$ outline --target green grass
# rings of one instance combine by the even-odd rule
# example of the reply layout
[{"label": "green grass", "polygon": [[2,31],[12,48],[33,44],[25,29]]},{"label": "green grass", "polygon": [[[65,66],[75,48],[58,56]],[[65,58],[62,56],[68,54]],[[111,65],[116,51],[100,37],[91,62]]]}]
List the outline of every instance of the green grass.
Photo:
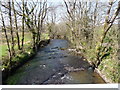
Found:
[{"label": "green grass", "polygon": [[118,68],[118,60],[108,59],[104,59],[104,60],[99,67],[99,69],[103,74],[104,72],[104,75],[108,78],[109,78],[110,81],[114,83],[118,83],[119,81],[120,73],[119,75],[119,71],[120,65]]},{"label": "green grass", "polygon": [[[24,40],[26,42],[32,40],[32,38],[31,33],[25,33]],[[20,41],[22,38],[22,36],[20,36]]]},{"label": "green grass", "polygon": [[[5,56],[6,56],[8,51],[7,50],[7,45],[6,44],[2,44],[1,46],[0,44],[0,57]],[[30,33],[25,33],[24,42],[30,41],[31,39],[32,38]],[[15,47],[16,51],[18,47],[16,43]],[[21,35],[20,37],[20,41],[22,39]],[[28,45],[27,42],[25,46]],[[15,39],[16,39],[16,38],[15,37]]]},{"label": "green grass", "polygon": [[4,57],[7,53],[7,45],[0,45],[0,59],[3,55]]},{"label": "green grass", "polygon": [[[0,57],[5,56],[6,56],[8,51],[7,50],[7,45],[5,44],[1,45],[0,46]],[[27,42],[32,40],[32,38],[31,33],[25,33],[24,42]],[[44,32],[41,36],[41,38],[42,40],[47,39],[49,39],[49,35],[45,33]],[[24,46],[26,47],[30,45],[31,44],[26,43]],[[15,47],[16,51],[18,47],[16,43]],[[22,38],[20,34],[20,36],[20,41]],[[15,37],[15,39],[16,39],[16,38]]]},{"label": "green grass", "polygon": [[[20,50],[18,50],[18,46],[16,41],[15,49],[14,47],[16,55],[14,58],[13,56],[12,63],[16,64],[17,63],[21,63],[25,61],[23,60],[26,60],[31,56],[35,54],[34,50],[33,52],[31,47],[32,41],[32,37],[30,33],[25,33],[24,44],[24,46],[25,52],[23,53],[22,54]],[[8,57],[8,52],[7,48],[8,50],[7,44],[4,43],[0,45],[0,58],[3,58],[3,61],[5,65],[1,66],[7,68],[9,67],[7,66],[6,66],[8,58],[7,55]],[[41,40],[48,39],[49,39],[49,35],[45,33],[42,33],[41,38]],[[20,41],[22,39],[20,36]],[[28,42],[29,41],[31,42]]]},{"label": "green grass", "polygon": [[49,34],[45,33],[41,34],[41,40],[49,39]]}]

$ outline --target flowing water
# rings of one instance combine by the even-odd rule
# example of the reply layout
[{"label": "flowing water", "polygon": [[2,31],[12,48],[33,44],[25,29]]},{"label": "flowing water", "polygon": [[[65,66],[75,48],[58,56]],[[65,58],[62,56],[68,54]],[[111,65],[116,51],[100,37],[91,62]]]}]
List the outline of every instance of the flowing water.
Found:
[{"label": "flowing water", "polygon": [[41,49],[40,50],[34,58],[21,67],[11,76],[7,79],[6,83],[9,84],[26,85],[33,85],[50,84],[96,84],[105,83],[105,82],[100,76],[100,75],[95,72],[93,72],[90,68],[90,66],[88,62],[83,60],[83,57],[81,56],[77,56],[70,54],[68,50],[69,46],[69,45],[68,41],[60,39],[53,39],[55,40],[51,40],[50,44],[45,47]]}]

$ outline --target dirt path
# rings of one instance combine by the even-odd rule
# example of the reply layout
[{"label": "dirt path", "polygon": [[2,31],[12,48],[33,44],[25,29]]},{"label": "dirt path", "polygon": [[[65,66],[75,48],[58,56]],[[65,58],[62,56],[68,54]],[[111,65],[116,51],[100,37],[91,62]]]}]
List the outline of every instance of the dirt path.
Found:
[{"label": "dirt path", "polygon": [[85,61],[82,60],[84,59],[80,56],[74,56],[68,53],[68,43],[66,40],[54,39],[56,40],[52,40],[50,44],[44,48],[41,49],[35,57],[15,72],[12,76],[8,78],[7,83],[8,84],[16,84],[31,85],[38,84],[36,85],[45,84],[86,84],[101,83],[105,83],[103,79],[96,73],[92,71],[89,67],[91,65]]}]

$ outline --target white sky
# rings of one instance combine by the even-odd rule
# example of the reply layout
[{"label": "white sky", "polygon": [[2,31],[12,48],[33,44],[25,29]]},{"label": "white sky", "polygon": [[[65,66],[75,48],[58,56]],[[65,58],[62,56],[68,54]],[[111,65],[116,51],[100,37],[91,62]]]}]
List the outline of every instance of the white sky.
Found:
[{"label": "white sky", "polygon": [[[57,22],[59,22],[58,20],[60,20],[61,19],[61,15],[64,16],[64,13],[66,11],[66,9],[63,9],[63,7],[62,8],[60,7],[60,8],[57,8],[56,14],[57,14]],[[60,2],[63,2],[63,0],[47,0],[48,2],[52,2],[54,5],[58,5]],[[98,0],[98,1],[105,2],[107,3],[107,1],[109,1],[109,0]],[[9,0],[1,0],[2,2],[4,2]],[[21,2],[22,0],[16,0],[17,2]],[[27,0],[27,1],[37,1],[37,0]],[[89,1],[96,1],[96,0],[89,0]],[[38,1],[44,1],[44,0],[38,0]],[[88,1],[88,0],[83,0],[83,1]],[[0,26],[1,26],[1,21],[0,21]],[[120,0],[117,0],[117,2],[120,1]],[[6,22],[6,24],[10,22]],[[70,0],[70,1],[73,1],[73,0]],[[114,0],[115,2],[116,0]],[[8,21],[8,19],[6,21]],[[1,15],[0,15],[1,18]],[[60,14],[62,14],[60,15]],[[11,0],[12,1],[12,0]],[[67,1],[67,0],[66,0]],[[5,18],[4,19],[5,19]]]},{"label": "white sky", "polygon": [[[108,2],[110,0],[81,0],[84,1],[97,1],[104,2]],[[49,2],[63,2],[63,0],[46,0]],[[9,1],[7,0],[0,0],[3,2]],[[20,0],[15,0],[18,1],[22,1]],[[38,0],[39,1],[44,1],[42,0]],[[32,1],[32,0],[28,0],[28,1]],[[36,0],[34,0],[33,1],[38,1]],[[69,1],[74,1],[72,0],[71,0]],[[120,1],[120,0],[117,0],[119,1]],[[66,0],[66,1],[67,1],[68,0]]]}]

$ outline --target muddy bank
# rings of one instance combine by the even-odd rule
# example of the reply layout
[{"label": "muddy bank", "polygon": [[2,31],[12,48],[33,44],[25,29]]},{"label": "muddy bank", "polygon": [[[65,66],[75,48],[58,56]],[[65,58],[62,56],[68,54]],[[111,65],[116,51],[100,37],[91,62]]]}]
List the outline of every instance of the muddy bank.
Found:
[{"label": "muddy bank", "polygon": [[80,56],[78,56],[72,55],[70,51],[69,50],[69,45],[68,41],[60,39],[53,39],[55,40],[51,40],[50,44],[49,44],[43,48],[40,49],[35,57],[33,58],[24,65],[21,67],[12,75],[6,80],[6,84],[11,85],[11,84],[16,85],[30,85],[55,84],[96,84],[105,83],[105,81],[101,78],[99,74],[95,72],[94,73],[91,67],[89,66],[91,66],[85,59],[84,61],[84,57]]}]

